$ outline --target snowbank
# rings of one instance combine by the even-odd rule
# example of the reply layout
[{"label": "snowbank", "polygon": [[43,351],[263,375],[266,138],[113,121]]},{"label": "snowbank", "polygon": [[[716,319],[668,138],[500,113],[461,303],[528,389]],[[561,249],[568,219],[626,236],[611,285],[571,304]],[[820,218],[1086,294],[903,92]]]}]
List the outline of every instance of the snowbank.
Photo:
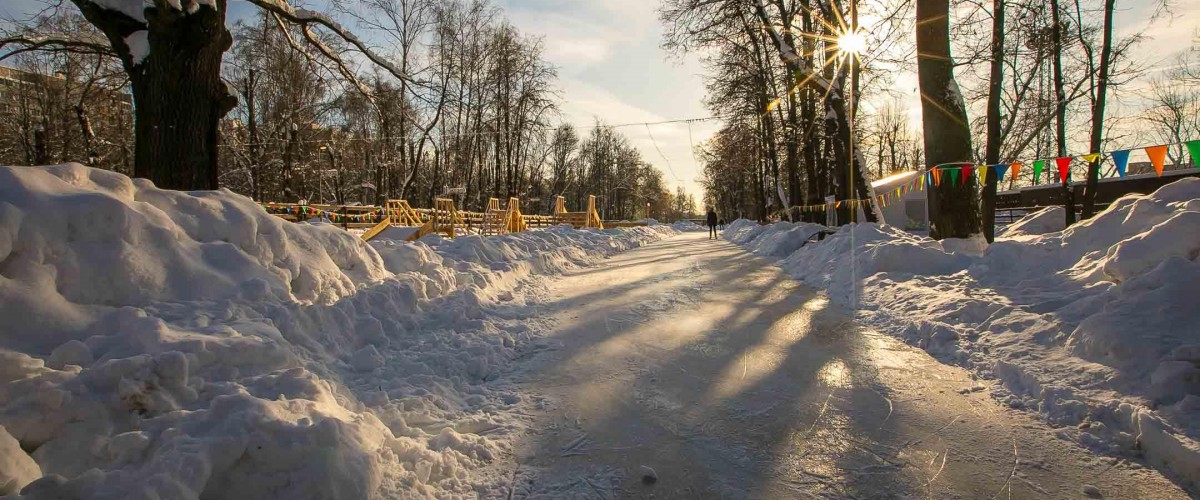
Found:
[{"label": "snowbank", "polygon": [[512,413],[524,403],[519,395],[487,384],[515,354],[515,346],[532,334],[527,326],[484,314],[498,301],[517,308],[510,290],[530,275],[565,270],[676,233],[667,226],[584,232],[560,228],[487,238],[432,239],[418,243],[375,242],[371,245],[328,224],[291,224],[267,214],[252,201],[227,191],[187,193],[164,191],[114,173],[69,164],[51,167],[0,167],[0,495],[21,491],[24,498],[336,498],[475,496],[480,486],[467,481],[467,471],[491,462],[507,446],[505,437],[523,425]]},{"label": "snowbank", "polygon": [[1003,238],[1016,238],[1024,236],[1034,236],[1061,231],[1065,228],[1065,210],[1060,206],[1044,208],[1038,211],[1028,214],[1012,224],[997,231],[997,236]]},{"label": "snowbank", "polygon": [[677,231],[682,232],[690,232],[707,231],[707,229],[689,220],[681,220],[671,224],[671,227]]},{"label": "snowbank", "polygon": [[861,308],[860,318],[879,329],[900,335],[941,358],[999,382],[992,394],[1011,406],[1035,411],[1060,428],[1059,436],[1100,452],[1144,455],[1149,462],[1165,466],[1194,486],[1200,484],[1200,308],[1193,306],[1200,293],[1200,179],[1183,179],[1144,196],[1126,196],[1098,215],[1061,232],[1052,230],[1062,211],[1047,210],[1034,213],[1010,227],[994,244],[984,247],[975,240],[934,241],[887,226],[849,225],[820,243],[810,243],[788,253],[796,225],[780,223],[764,227],[738,220],[724,237],[761,255],[783,257],[777,263],[796,279],[827,290],[833,300]]}]

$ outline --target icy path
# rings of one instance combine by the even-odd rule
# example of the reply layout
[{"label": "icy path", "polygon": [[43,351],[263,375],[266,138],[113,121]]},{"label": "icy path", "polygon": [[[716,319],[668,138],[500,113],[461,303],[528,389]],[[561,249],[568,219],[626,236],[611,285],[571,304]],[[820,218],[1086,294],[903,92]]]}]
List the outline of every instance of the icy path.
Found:
[{"label": "icy path", "polygon": [[[512,458],[496,466],[512,479],[511,498],[894,498],[1082,498],[1099,493],[1106,498],[1186,498],[1186,494],[1156,472],[1120,460],[1096,456],[1054,436],[1053,430],[1027,415],[1000,406],[961,369],[938,363],[924,352],[856,326],[847,313],[767,263],[724,241],[707,241],[702,233],[691,233],[618,255],[595,268],[579,270],[551,282],[539,313],[529,320],[554,325],[549,336],[515,365],[518,388],[541,402],[527,434],[515,437]],[[653,469],[659,479],[653,484],[643,483],[644,465]]]}]

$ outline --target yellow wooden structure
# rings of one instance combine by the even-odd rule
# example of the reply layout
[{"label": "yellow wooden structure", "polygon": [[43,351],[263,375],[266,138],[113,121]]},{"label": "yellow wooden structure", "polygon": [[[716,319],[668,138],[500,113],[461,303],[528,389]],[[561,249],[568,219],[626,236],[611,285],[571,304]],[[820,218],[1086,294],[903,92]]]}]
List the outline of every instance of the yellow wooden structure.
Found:
[{"label": "yellow wooden structure", "polygon": [[429,217],[426,223],[406,239],[410,241],[414,241],[429,234],[440,234],[449,238],[454,238],[460,234],[467,234],[469,229],[461,214],[457,210],[453,200],[446,198],[435,198],[435,208],[429,212]]},{"label": "yellow wooden structure", "polygon": [[385,213],[391,225],[400,226],[419,226],[423,224],[421,218],[418,214],[409,204],[406,200],[387,200],[385,207]]},{"label": "yellow wooden structure", "polygon": [[380,222],[366,230],[362,235],[362,239],[369,241],[390,227],[399,227],[406,226],[410,227],[423,225],[422,219],[416,210],[413,209],[406,200],[386,200],[384,210],[384,216]]},{"label": "yellow wooden structure", "polygon": [[596,209],[596,197],[589,194],[586,211],[580,212],[570,212],[566,210],[565,198],[561,196],[556,197],[554,218],[555,217],[557,223],[567,223],[572,225],[577,228],[593,228],[604,229],[603,223]]},{"label": "yellow wooden structure", "polygon": [[499,235],[508,233],[510,231],[511,215],[511,211],[501,208],[499,199],[495,198],[490,198],[486,209],[484,215],[481,234],[486,235]]},{"label": "yellow wooden structure", "polygon": [[[393,227],[410,227],[415,229],[404,237],[407,241],[414,241],[429,234],[440,234],[449,238],[471,233],[473,227],[482,235],[498,235],[567,223],[579,228],[604,228],[605,224],[598,215],[595,196],[589,196],[586,210],[581,212],[567,212],[564,198],[556,197],[554,215],[528,215],[521,212],[520,199],[510,196],[507,207],[501,208],[500,199],[492,198],[484,212],[458,212],[452,199],[444,198],[435,199],[435,208],[414,208],[405,200],[387,200],[382,208],[373,206],[302,206],[294,204],[264,203],[263,206],[280,218],[292,221],[300,221],[309,217],[324,216],[336,220],[347,229],[365,229],[361,239],[371,240]],[[382,219],[377,223],[369,221],[380,215]],[[616,225],[634,225],[622,223],[609,223]]]},{"label": "yellow wooden structure", "polygon": [[528,224],[525,219],[525,217],[521,212],[519,199],[515,197],[510,197],[508,205],[508,219],[509,223],[508,230],[510,232],[522,232],[527,230]]}]

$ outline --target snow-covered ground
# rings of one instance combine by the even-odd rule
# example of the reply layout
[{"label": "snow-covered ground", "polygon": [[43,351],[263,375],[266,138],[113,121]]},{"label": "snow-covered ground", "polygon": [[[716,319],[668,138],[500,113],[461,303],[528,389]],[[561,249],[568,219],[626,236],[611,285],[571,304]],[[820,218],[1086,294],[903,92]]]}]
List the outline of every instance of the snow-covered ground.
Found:
[{"label": "snow-covered ground", "polygon": [[844,227],[825,241],[805,243],[820,226],[783,223],[766,226],[743,220],[733,223],[723,236],[755,253],[779,259],[776,263],[796,279],[823,289],[838,303],[858,307],[858,319],[921,347],[945,361],[957,363],[996,383],[992,394],[1012,407],[1035,411],[1055,427],[1057,436],[1101,453],[1143,457],[1151,464],[1164,467],[1195,489],[1200,480],[1200,309],[1200,179],[1183,179],[1146,196],[1127,196],[1090,220],[1062,231],[1062,211],[1053,209],[1031,214],[1009,227],[990,247],[980,239],[935,241],[886,226],[863,224]]},{"label": "snow-covered ground", "polygon": [[498,237],[428,238],[414,244],[391,241],[366,242],[329,224],[291,224],[269,215],[249,199],[225,191],[185,193],[161,190],[118,174],[69,164],[50,167],[0,167],[0,495],[22,492],[23,498],[260,498],[475,497],[479,486],[467,480],[469,471],[491,463],[510,445],[506,438],[524,424],[515,410],[528,403],[516,392],[486,384],[516,352],[515,346],[533,333],[525,322],[483,313],[493,303],[521,310],[523,297],[511,291],[524,280],[594,263],[603,257],[675,234],[670,225],[599,231],[554,228]]}]

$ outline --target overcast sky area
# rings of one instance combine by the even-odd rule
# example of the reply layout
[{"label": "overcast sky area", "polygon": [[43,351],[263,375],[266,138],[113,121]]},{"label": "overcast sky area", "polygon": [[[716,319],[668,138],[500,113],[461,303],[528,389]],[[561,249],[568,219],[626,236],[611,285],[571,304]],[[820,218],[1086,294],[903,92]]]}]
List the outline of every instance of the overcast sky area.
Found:
[{"label": "overcast sky area", "polygon": [[[494,0],[511,22],[525,33],[543,38],[546,58],[558,68],[562,121],[576,125],[584,136],[597,120],[610,125],[708,117],[702,102],[704,96],[702,70],[698,56],[672,57],[660,48],[662,31],[657,14],[658,2],[654,0]],[[1200,0],[1171,0],[1171,11],[1155,19],[1151,17],[1161,0],[1119,0],[1116,30],[1118,37],[1142,32],[1147,37],[1131,55],[1147,66],[1161,69],[1171,64],[1172,56],[1190,47],[1200,27]],[[709,138],[719,125],[711,121],[689,125],[671,124],[623,127],[618,129],[640,149],[645,160],[662,169],[666,183],[673,188],[681,185],[701,199],[699,166],[693,156],[693,146]],[[915,74],[901,70],[893,80],[893,88],[908,108],[914,127],[919,127],[920,113]],[[1149,77],[1122,88],[1113,98],[1113,113],[1136,113],[1143,109],[1137,95],[1149,86]],[[38,4],[37,0],[3,0],[0,13],[9,18]],[[231,0],[229,23],[252,12],[253,7],[241,0]],[[320,9],[324,0],[305,3]]]}]

